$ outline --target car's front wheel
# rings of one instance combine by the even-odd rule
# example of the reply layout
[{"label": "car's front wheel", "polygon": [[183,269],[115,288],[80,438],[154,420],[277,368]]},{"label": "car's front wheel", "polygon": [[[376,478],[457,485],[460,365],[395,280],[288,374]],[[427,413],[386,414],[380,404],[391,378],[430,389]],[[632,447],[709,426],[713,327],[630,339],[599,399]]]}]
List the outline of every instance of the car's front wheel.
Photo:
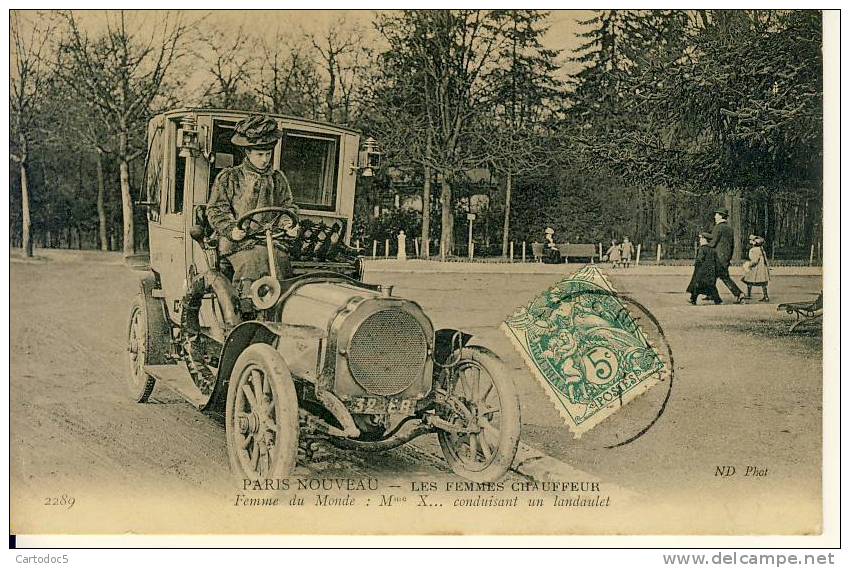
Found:
[{"label": "car's front wheel", "polygon": [[272,347],[266,344],[258,343],[250,346],[244,350],[237,360],[230,377],[226,407],[226,436],[231,472],[238,478],[251,480],[281,478],[287,476],[296,466],[299,430],[297,397],[290,373],[284,361]]},{"label": "car's front wheel", "polygon": [[458,361],[451,371],[446,384],[446,406],[442,414],[457,430],[443,430],[438,433],[439,441],[446,460],[456,474],[474,481],[489,482],[500,480],[509,469],[516,454],[520,435],[520,408],[519,399],[508,369],[494,353],[480,346],[467,346],[462,349]]},{"label": "car's front wheel", "polygon": [[149,331],[143,295],[139,294],[132,302],[128,327],[128,386],[133,400],[140,403],[146,403],[155,387],[156,379],[145,372],[146,358],[148,346],[148,335]]}]

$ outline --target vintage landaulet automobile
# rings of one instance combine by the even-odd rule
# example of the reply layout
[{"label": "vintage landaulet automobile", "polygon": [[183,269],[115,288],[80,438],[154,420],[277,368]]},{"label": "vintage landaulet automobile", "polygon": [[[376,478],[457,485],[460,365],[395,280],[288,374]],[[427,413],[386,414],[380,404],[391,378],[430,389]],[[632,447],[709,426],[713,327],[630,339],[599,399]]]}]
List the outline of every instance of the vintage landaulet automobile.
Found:
[{"label": "vintage landaulet automobile", "polygon": [[[151,259],[131,309],[128,329],[129,383],[134,400],[145,403],[160,382],[203,411],[223,416],[231,471],[237,478],[256,480],[285,477],[294,469],[301,447],[309,460],[309,449],[319,438],[349,450],[383,450],[394,448],[424,434],[436,433],[447,462],[457,474],[478,482],[501,479],[515,458],[520,431],[520,409],[516,390],[508,369],[491,350],[470,344],[471,335],[452,329],[436,329],[418,304],[392,295],[392,287],[363,282],[363,261],[350,245],[356,179],[376,166],[374,144],[361,151],[359,133],[344,127],[294,117],[273,115],[284,134],[275,149],[273,165],[288,176],[301,221],[294,227],[283,209],[266,208],[249,212],[237,221],[257,243],[289,251],[295,277],[280,280],[268,276],[254,284],[248,305],[239,298],[231,282],[232,266],[217,250],[217,236],[206,220],[206,205],[214,179],[221,170],[240,164],[243,155],[231,142],[234,126],[249,113],[214,109],[182,109],[159,114],[148,123],[145,183]],[[277,276],[273,254],[269,274]]]}]

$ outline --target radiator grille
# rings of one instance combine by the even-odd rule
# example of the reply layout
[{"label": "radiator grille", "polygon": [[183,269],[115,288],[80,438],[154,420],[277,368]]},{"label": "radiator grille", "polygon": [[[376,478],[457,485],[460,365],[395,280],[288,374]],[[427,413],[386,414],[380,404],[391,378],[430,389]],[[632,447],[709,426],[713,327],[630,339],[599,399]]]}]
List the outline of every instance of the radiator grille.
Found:
[{"label": "radiator grille", "polygon": [[397,309],[388,309],[377,312],[366,319],[354,334],[350,343],[348,361],[353,378],[369,393],[377,395],[393,395],[402,392],[421,376],[427,355],[427,340],[420,324],[412,315],[405,311]]}]

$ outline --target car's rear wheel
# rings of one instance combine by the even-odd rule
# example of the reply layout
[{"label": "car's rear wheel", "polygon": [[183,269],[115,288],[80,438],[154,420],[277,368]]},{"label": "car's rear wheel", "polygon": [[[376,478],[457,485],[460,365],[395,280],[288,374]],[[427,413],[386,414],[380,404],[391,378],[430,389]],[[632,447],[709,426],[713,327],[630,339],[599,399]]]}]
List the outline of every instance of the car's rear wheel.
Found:
[{"label": "car's rear wheel", "polygon": [[463,348],[448,380],[446,393],[447,403],[444,415],[447,420],[464,432],[440,431],[438,437],[444,456],[454,472],[470,480],[484,482],[497,481],[505,475],[512,463],[516,453],[520,435],[520,408],[518,396],[508,369],[495,354],[480,346],[469,346]]},{"label": "car's rear wheel", "polygon": [[133,400],[140,403],[147,402],[154,388],[156,380],[145,372],[146,357],[149,332],[144,300],[140,293],[132,302],[128,327],[128,386]]},{"label": "car's rear wheel", "polygon": [[237,360],[230,377],[226,407],[226,437],[231,471],[237,478],[253,480],[286,477],[296,465],[299,433],[297,397],[289,370],[280,356],[270,345],[259,343],[247,347]]}]

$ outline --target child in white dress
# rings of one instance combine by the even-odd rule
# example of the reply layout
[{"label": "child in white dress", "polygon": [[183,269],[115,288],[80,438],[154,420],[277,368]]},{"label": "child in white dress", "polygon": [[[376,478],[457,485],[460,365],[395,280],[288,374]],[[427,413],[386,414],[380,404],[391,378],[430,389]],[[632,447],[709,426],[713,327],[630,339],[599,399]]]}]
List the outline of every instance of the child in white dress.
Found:
[{"label": "child in white dress", "polygon": [[769,302],[768,287],[770,276],[769,266],[763,248],[765,240],[761,237],[754,235],[750,235],[749,242],[750,242],[749,259],[744,265],[745,272],[742,278],[747,287],[747,292],[746,299],[751,299],[753,286],[758,286],[762,288],[763,296],[759,301],[764,302]]}]

